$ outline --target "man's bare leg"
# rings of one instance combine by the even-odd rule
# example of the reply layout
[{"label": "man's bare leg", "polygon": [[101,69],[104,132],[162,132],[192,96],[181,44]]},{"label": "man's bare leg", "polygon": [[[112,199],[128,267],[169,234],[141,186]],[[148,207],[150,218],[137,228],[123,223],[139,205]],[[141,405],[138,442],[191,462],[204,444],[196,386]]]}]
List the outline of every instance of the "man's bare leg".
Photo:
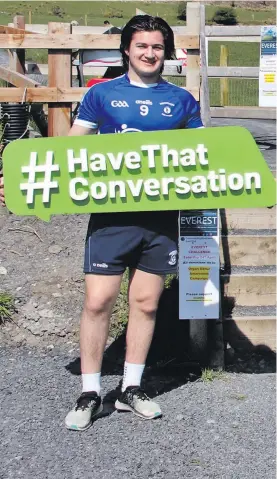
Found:
[{"label": "man's bare leg", "polygon": [[85,279],[85,298],[84,307],[81,319],[80,328],[80,340],[81,370],[82,374],[90,374],[99,372],[101,369],[102,361],[109,330],[110,317],[116,300],[119,293],[122,275],[102,275],[86,274]]},{"label": "man's bare leg", "polygon": [[102,407],[100,395],[100,378],[103,355],[108,335],[111,312],[119,291],[122,278],[122,275],[101,275],[87,274],[85,278],[85,300],[83,312],[81,319],[80,334],[81,367],[82,375],[82,394],[78,399],[75,406],[67,415],[65,419],[65,424],[68,429],[83,431],[90,427],[93,419],[102,411]]},{"label": "man's bare leg", "polygon": [[129,291],[129,318],[126,341],[127,345],[126,358],[127,363],[141,364],[145,364],[148,352],[152,341],[155,325],[157,307],[164,287],[164,276],[147,273],[140,270],[133,270],[130,276]]},{"label": "man's bare leg", "polygon": [[137,415],[145,419],[151,419],[159,417],[162,415],[159,405],[150,399],[148,397],[140,387],[141,378],[143,373],[148,352],[152,341],[155,325],[156,313],[159,301],[164,285],[164,277],[148,273],[139,270],[135,270],[131,273],[129,285],[129,319],[127,331],[127,347],[122,388],[122,393],[114,406],[120,411],[132,411]]}]

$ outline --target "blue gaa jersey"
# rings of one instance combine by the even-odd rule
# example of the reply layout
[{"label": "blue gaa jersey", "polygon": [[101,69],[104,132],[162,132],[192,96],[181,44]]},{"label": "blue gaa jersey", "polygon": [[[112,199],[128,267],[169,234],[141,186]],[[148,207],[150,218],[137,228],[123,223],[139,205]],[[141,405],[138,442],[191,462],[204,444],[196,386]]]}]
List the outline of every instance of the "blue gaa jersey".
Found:
[{"label": "blue gaa jersey", "polygon": [[92,86],[82,99],[77,117],[73,123],[92,129],[97,129],[100,134],[166,130],[189,128],[198,128],[203,126],[200,117],[200,110],[197,102],[189,92],[162,79],[157,84],[146,85],[131,83],[127,74],[115,79]]},{"label": "blue gaa jersey", "polygon": [[[189,92],[162,79],[156,84],[146,85],[131,83],[127,74],[106,82],[97,84],[91,87],[82,99],[77,117],[73,123],[92,129],[97,129],[100,134],[152,131],[203,127],[200,117],[200,110],[197,102]],[[93,216],[94,227],[138,225],[153,230],[173,235],[176,240],[178,224],[178,211],[149,211],[147,212],[108,213],[98,213]]]}]

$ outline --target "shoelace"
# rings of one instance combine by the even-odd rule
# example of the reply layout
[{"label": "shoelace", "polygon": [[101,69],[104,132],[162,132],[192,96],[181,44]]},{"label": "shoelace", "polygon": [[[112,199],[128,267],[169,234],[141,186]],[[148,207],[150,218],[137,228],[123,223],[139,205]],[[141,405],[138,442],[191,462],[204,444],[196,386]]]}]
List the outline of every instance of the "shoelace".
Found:
[{"label": "shoelace", "polygon": [[135,388],[131,389],[133,390],[127,392],[128,395],[129,393],[132,398],[135,394],[137,397],[137,398],[143,401],[150,400],[150,399],[143,390],[139,387]]},{"label": "shoelace", "polygon": [[97,396],[87,396],[83,395],[85,396],[80,396],[77,400],[75,408],[76,412],[79,409],[83,410],[83,411],[91,406],[94,401],[95,403],[96,397]]}]

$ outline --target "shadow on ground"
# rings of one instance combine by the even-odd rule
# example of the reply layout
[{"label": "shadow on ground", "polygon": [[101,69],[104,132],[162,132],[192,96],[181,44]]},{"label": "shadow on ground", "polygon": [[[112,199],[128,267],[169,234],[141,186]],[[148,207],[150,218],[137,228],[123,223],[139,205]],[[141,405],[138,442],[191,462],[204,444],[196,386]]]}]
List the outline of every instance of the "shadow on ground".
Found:
[{"label": "shadow on ground", "polygon": [[[152,398],[180,387],[189,382],[193,382],[201,378],[203,368],[207,366],[205,362],[208,356],[202,361],[197,361],[189,355],[189,321],[179,321],[178,316],[178,301],[179,285],[176,279],[169,289],[165,289],[160,301],[155,332],[148,358],[142,384],[147,388],[147,394]],[[225,351],[226,367],[227,372],[252,373],[276,372],[276,354],[264,346],[253,346],[234,323],[233,327],[238,329],[233,335],[236,340],[241,339],[243,346],[242,350],[237,344],[228,344],[229,348]],[[102,369],[102,376],[111,375],[122,376],[125,353],[125,332],[120,336],[105,350]],[[114,403],[120,392],[121,382],[118,386],[104,397],[104,415],[112,413],[114,409]],[[80,358],[77,358],[65,366],[72,375],[81,375]],[[210,348],[214,347],[213,338],[209,338],[214,330],[214,324],[209,320],[207,330]],[[224,298],[231,311],[234,305],[233,298]]]}]

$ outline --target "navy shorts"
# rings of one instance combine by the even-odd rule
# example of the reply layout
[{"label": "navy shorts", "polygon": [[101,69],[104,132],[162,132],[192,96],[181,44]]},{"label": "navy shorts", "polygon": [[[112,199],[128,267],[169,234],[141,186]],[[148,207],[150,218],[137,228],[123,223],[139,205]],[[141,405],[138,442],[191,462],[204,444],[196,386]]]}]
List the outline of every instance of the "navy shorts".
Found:
[{"label": "navy shorts", "polygon": [[118,275],[123,273],[127,267],[136,269],[155,274],[163,275],[177,272],[177,257],[178,227],[176,221],[174,227],[170,230],[161,231],[148,225],[120,224],[107,225],[91,219],[89,224],[85,247],[84,273],[89,273],[105,275]]}]

